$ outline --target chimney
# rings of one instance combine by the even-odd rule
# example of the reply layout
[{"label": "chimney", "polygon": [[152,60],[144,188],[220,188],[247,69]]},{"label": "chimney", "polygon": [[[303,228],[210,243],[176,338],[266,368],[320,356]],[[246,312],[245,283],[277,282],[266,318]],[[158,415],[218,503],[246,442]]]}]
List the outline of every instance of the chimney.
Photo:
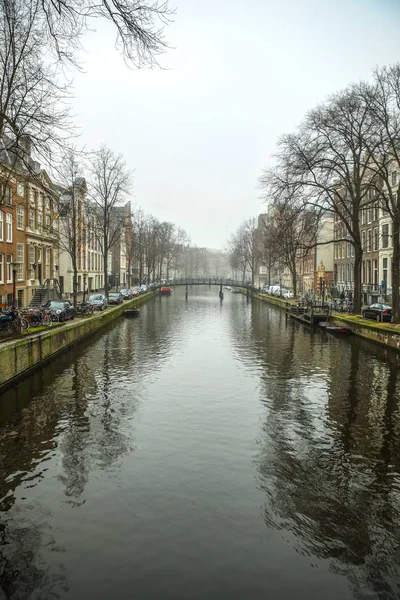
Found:
[{"label": "chimney", "polygon": [[20,136],[19,143],[20,148],[23,149],[27,156],[30,157],[31,155],[31,139],[29,135],[25,134],[24,134]]}]

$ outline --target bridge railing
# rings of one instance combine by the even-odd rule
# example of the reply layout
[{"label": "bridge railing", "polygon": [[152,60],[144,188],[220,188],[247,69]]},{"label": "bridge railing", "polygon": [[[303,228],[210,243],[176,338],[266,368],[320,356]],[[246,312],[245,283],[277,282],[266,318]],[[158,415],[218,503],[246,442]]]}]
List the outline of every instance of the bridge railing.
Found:
[{"label": "bridge railing", "polygon": [[214,278],[175,278],[172,280],[167,281],[164,285],[172,286],[179,285],[213,285],[248,288],[250,285],[237,280],[222,278]]}]

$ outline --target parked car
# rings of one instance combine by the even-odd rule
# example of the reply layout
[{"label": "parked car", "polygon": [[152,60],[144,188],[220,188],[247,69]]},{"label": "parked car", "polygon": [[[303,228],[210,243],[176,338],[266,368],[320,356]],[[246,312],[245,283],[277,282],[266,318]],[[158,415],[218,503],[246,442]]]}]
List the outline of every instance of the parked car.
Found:
[{"label": "parked car", "polygon": [[282,297],[285,299],[290,299],[294,298],[294,295],[292,291],[284,289],[286,290],[282,290]]},{"label": "parked car", "polygon": [[385,321],[392,322],[392,307],[388,305],[381,303],[376,303],[366,307],[362,311],[362,315],[364,318],[371,319],[378,321],[378,322]]},{"label": "parked car", "polygon": [[109,305],[118,305],[123,303],[123,297],[121,293],[119,292],[109,292],[109,296],[108,301],[109,301]]},{"label": "parked car", "polygon": [[94,306],[95,310],[103,310],[107,308],[108,306],[108,302],[106,296],[102,294],[91,294],[88,299],[87,302],[92,304]]},{"label": "parked car", "polygon": [[61,322],[74,319],[76,314],[76,312],[73,306],[69,301],[59,300],[51,300],[42,305],[42,309],[48,311],[50,315],[51,320]]},{"label": "parked car", "polygon": [[140,292],[138,288],[133,288],[131,289],[132,297],[136,297],[140,295]]},{"label": "parked car", "polygon": [[132,293],[130,289],[121,289],[120,291],[121,297],[122,295],[123,300],[129,300],[133,298],[133,297]]},{"label": "parked car", "polygon": [[150,287],[146,285],[142,285],[141,287],[140,285],[140,290],[142,294],[147,292],[149,288]]}]

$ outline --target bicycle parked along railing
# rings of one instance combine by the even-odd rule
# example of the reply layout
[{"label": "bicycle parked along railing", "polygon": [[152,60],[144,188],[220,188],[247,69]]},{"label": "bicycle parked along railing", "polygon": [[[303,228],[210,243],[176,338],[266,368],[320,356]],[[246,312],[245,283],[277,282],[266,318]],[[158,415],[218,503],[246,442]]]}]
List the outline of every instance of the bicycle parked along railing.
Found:
[{"label": "bicycle parked along railing", "polygon": [[28,331],[29,327],[29,323],[19,310],[20,309],[14,308],[15,307],[6,310],[0,309],[0,333],[4,333],[8,335],[19,334]]},{"label": "bicycle parked along railing", "polygon": [[78,304],[77,305],[77,313],[83,315],[92,315],[96,307],[92,304],[87,302],[82,302]]},{"label": "bicycle parked along railing", "polygon": [[30,308],[22,311],[23,315],[28,322],[30,326],[35,327],[43,326],[50,327],[52,326],[52,320],[49,311],[37,308]]}]

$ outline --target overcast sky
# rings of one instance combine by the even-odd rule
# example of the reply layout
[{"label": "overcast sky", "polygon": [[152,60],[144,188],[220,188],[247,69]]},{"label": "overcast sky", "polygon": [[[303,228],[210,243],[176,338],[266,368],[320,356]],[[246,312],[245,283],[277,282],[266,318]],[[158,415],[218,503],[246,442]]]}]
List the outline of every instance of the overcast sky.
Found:
[{"label": "overcast sky", "polygon": [[171,221],[186,229],[193,244],[216,248],[224,246],[227,238],[244,219],[263,211],[257,183],[261,170],[269,161],[279,134],[292,129],[307,111],[329,94],[351,82],[370,77],[371,70],[377,65],[391,64],[400,60],[400,1],[393,0],[175,0],[176,17],[165,33],[172,48],[160,60],[166,70],[129,70],[114,48],[114,35],[111,28],[103,25],[85,39],[85,72],[76,77],[75,115],[82,130],[82,140],[92,149],[104,143],[124,155],[129,166],[135,170],[132,202],[161,219]]}]

